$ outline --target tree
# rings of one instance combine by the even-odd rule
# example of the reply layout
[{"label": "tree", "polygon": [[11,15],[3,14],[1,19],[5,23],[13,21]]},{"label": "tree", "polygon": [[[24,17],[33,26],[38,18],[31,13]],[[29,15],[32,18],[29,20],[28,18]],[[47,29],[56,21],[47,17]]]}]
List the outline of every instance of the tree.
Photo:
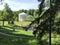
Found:
[{"label": "tree", "polygon": [[12,11],[9,7],[7,3],[3,6],[5,6],[4,10],[6,10],[4,11],[8,13],[6,14],[7,16],[8,24],[11,24],[9,23],[14,24],[13,20],[14,20],[13,16],[14,16]]},{"label": "tree", "polygon": [[[34,28],[36,30],[35,35],[36,33],[39,32],[38,36],[39,38],[38,38],[41,45],[44,43],[42,43],[42,37],[44,36],[47,31],[49,33],[49,30],[54,30],[53,32],[57,30],[54,28],[54,25],[56,25],[54,21],[55,20],[56,12],[58,11],[60,6],[59,5],[60,5],[60,0],[57,1],[57,0],[53,0],[50,2],[50,8],[44,11],[43,11],[43,8],[44,8],[44,2],[45,2],[45,0],[38,0],[38,1],[41,1],[41,3],[39,4],[39,17],[36,18],[35,19],[34,21],[32,21],[32,23],[29,26],[28,28],[32,27],[32,25],[37,24],[37,26]],[[50,37],[50,41],[51,41],[51,37]],[[43,21],[41,21],[42,19]],[[51,32],[50,33],[51,34]],[[50,28],[51,28],[51,29]],[[55,29],[55,30],[54,29]],[[51,35],[50,36],[51,36]]]},{"label": "tree", "polygon": [[14,21],[18,21],[18,14],[20,14],[16,11],[17,12],[13,12],[14,17]]},{"label": "tree", "polygon": [[2,19],[2,11],[0,11],[0,22]]},{"label": "tree", "polygon": [[4,25],[4,21],[8,20],[7,19],[7,12],[3,10],[0,12],[0,21],[3,21],[3,27]]},{"label": "tree", "polygon": [[3,12],[2,10],[0,13],[0,20],[2,20],[3,22],[3,27],[4,25],[4,21]]},{"label": "tree", "polygon": [[33,14],[35,19],[36,18],[38,17],[38,9],[33,11],[35,12]]},{"label": "tree", "polygon": [[28,14],[33,16],[34,12],[34,9],[30,9],[27,11],[27,15]]},{"label": "tree", "polygon": [[4,0],[0,0],[0,5],[2,5]]},{"label": "tree", "polygon": [[27,13],[27,10],[24,10],[25,13]]}]

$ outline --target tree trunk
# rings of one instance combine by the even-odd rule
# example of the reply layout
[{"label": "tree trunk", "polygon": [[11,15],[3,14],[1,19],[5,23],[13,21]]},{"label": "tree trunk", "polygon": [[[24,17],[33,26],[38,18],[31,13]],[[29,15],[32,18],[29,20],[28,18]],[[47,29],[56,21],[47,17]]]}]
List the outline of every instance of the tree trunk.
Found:
[{"label": "tree trunk", "polygon": [[14,21],[11,21],[11,24],[14,24]]},{"label": "tree trunk", "polygon": [[3,21],[3,27],[4,25],[4,19]]},{"label": "tree trunk", "polygon": [[10,21],[8,19],[8,24],[10,24]]}]

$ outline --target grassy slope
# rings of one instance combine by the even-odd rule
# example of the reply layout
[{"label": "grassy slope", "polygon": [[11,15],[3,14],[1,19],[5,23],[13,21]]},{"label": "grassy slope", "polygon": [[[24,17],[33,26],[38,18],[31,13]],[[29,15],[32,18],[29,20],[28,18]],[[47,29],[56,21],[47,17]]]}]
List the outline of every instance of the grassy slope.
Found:
[{"label": "grassy slope", "polygon": [[[15,35],[21,36],[23,37],[10,37],[2,35],[0,35],[0,45],[38,45],[37,42],[38,41],[34,38],[32,38],[33,36],[32,32],[28,32],[21,28],[17,29],[16,28],[14,32],[13,29],[14,27],[10,25],[11,26],[7,25],[9,26],[5,25],[5,27],[0,27],[0,32],[2,32]],[[28,38],[22,38],[24,37],[30,37]],[[18,24],[18,22],[14,22],[17,24]],[[8,23],[6,22],[5,22],[6,24]],[[24,21],[25,25],[27,24],[25,23]],[[21,23],[22,23],[22,22],[21,21]]]},{"label": "grassy slope", "polygon": [[[33,37],[33,36],[32,32],[28,32],[21,28],[17,29],[16,28],[14,32],[13,29],[14,27],[10,25],[7,24],[7,22],[5,22],[5,27],[0,27],[0,32],[2,32],[15,35],[21,36],[23,37],[10,37],[2,35],[0,35],[0,45],[38,45],[36,39],[31,37]],[[24,24],[24,26],[28,24],[28,22],[24,23],[26,22],[15,22],[17,26],[19,24]],[[22,38],[24,37],[30,37],[28,38]]]},{"label": "grassy slope", "polygon": [[3,27],[0,27],[0,32],[2,32],[10,34],[18,35],[22,34],[26,35],[33,36],[32,32],[25,31],[23,28],[19,28],[15,29],[15,30],[14,32],[14,27],[12,26],[7,26]]},{"label": "grassy slope", "polygon": [[[27,32],[27,31],[25,31],[24,29],[20,28],[15,30],[14,32],[13,29],[14,27],[10,25],[9,26],[6,26],[7,25],[7,22],[5,22],[5,27],[0,27],[0,30],[1,32],[5,32],[5,33],[14,34],[14,35],[22,36],[22,37],[30,37],[28,39],[22,38],[20,37],[20,38],[15,38],[15,37],[8,37],[8,36],[3,36],[3,35],[0,35],[0,43],[1,45],[39,45],[37,44],[37,40],[31,37],[33,37],[33,35],[32,32]],[[60,39],[58,39],[58,38],[60,38],[60,35],[58,35],[56,34],[54,35],[53,33],[52,36],[54,39],[52,39],[52,43],[53,45],[56,45],[56,44],[59,45],[60,44],[60,41],[59,41]],[[17,26],[19,23],[25,26],[25,25],[28,25],[30,22],[28,23],[28,22],[25,23],[25,22],[15,22]],[[45,35],[45,39],[48,39],[46,38],[47,37],[47,35]],[[54,37],[56,37],[55,39]],[[26,24],[24,25],[24,24]],[[27,24],[28,23],[28,24]],[[56,39],[57,38],[57,39]],[[48,40],[47,41],[48,41]]]},{"label": "grassy slope", "polygon": [[0,45],[38,45],[37,42],[37,40],[33,38],[29,37],[31,38],[27,38],[15,37],[11,37],[0,35]]}]

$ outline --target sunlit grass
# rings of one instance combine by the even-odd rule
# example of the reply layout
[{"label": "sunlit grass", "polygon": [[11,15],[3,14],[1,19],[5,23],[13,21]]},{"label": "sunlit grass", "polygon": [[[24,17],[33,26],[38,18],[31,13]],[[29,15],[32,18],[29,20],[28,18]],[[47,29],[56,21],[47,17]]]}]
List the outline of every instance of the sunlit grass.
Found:
[{"label": "sunlit grass", "polygon": [[0,32],[2,32],[10,34],[18,34],[16,35],[22,34],[26,35],[33,36],[33,33],[31,32],[26,31],[22,28],[16,29],[14,30],[16,31],[12,31],[15,29],[13,27],[1,27],[0,30]]},{"label": "sunlit grass", "polygon": [[[3,45],[11,45],[9,44],[14,45],[20,45],[18,44],[23,45],[38,45],[37,42],[37,40],[33,38],[34,39],[31,39],[33,36],[32,32],[25,31],[23,28],[15,29],[15,31],[12,30],[14,29],[13,25],[8,25],[8,22],[6,20],[4,25],[8,27],[3,27],[2,31],[1,28],[0,29],[0,33],[1,31],[3,32],[7,32],[8,34],[21,36],[25,37],[29,37],[29,39],[21,38],[22,37],[19,38],[11,37],[0,35],[0,42],[1,40],[0,44]],[[60,35],[55,33],[56,34],[52,33],[51,32],[52,36],[52,44],[57,45],[59,45],[56,43],[60,43],[60,38],[59,40],[60,36]],[[17,25],[21,25],[26,26],[30,24],[32,22],[15,22],[17,21],[13,22]],[[49,33],[47,33],[47,34],[43,36],[42,40],[48,39],[45,41],[49,43]],[[6,44],[6,42],[7,42],[7,43]]]},{"label": "sunlit grass", "polygon": [[[29,25],[31,22],[26,21],[24,22],[14,21],[14,24],[20,26],[20,25],[25,26]],[[4,21],[4,26],[9,26],[8,23],[8,21]],[[0,25],[3,25],[3,21],[0,21]]]},{"label": "sunlit grass", "polygon": [[32,22],[26,22],[28,21],[24,22],[18,22],[16,21],[14,22],[15,24],[21,26],[19,25],[26,26],[28,25]]},{"label": "sunlit grass", "polygon": [[33,36],[33,34],[34,33],[23,30],[17,30],[14,32],[11,33],[18,34],[22,34],[26,35]]}]

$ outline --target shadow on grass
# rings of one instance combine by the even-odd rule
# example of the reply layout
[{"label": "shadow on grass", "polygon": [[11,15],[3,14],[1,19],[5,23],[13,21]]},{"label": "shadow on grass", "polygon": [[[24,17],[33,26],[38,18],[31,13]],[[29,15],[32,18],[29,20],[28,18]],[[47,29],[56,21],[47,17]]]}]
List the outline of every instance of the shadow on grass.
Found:
[{"label": "shadow on grass", "polygon": [[[18,36],[22,36],[20,37],[10,37],[5,35],[1,35],[0,33],[0,45],[37,45],[36,41],[33,41],[36,39],[32,37],[34,36],[32,36],[21,34],[14,34],[10,32],[13,32],[13,30],[7,29],[0,26],[0,32],[1,32],[14,35]],[[22,38],[24,37],[30,37],[28,38]],[[9,26],[9,28],[10,28],[10,27]]]},{"label": "shadow on grass", "polygon": [[34,36],[27,35],[23,34],[16,34],[12,33],[15,32],[12,27],[12,30],[1,27],[0,28],[0,32],[5,33],[11,35],[20,36],[21,37],[25,37],[32,38],[33,37],[34,39]]},{"label": "shadow on grass", "polygon": [[60,42],[56,42],[55,44],[51,44],[54,45],[60,45]]},{"label": "shadow on grass", "polygon": [[13,30],[5,28],[0,26],[0,32],[3,32],[8,33],[13,32]]},{"label": "shadow on grass", "polygon": [[[37,43],[37,41],[38,40],[29,38],[25,39],[27,38],[23,38],[19,37],[21,38],[15,37],[11,37],[0,35],[0,45],[49,45],[48,41],[47,43],[46,40],[43,40],[42,43],[44,44]],[[60,45],[60,42],[56,42],[55,44],[51,44],[54,45]]]},{"label": "shadow on grass", "polygon": [[20,38],[16,37],[11,37],[0,35],[0,45],[38,45],[36,41],[33,41],[36,39],[33,38],[32,40],[31,37],[26,39],[24,38],[18,37]]},{"label": "shadow on grass", "polygon": [[[4,36],[0,35],[0,45],[45,45],[49,45],[48,41],[47,43],[45,39],[44,41],[43,39],[42,44],[39,42],[38,44],[36,40],[33,36],[31,36],[23,34],[18,34],[10,33],[15,31],[8,29],[1,27],[0,28],[0,32],[2,32],[14,35],[18,36],[22,36],[20,37],[12,37]],[[55,44],[51,44],[54,45],[60,45],[60,42],[56,42]],[[6,26],[9,28],[13,29],[15,27],[11,27],[13,28]],[[27,36],[29,38],[26,38]],[[23,38],[24,36],[25,38]]]},{"label": "shadow on grass", "polygon": [[0,32],[6,32],[7,33],[16,31],[14,30],[16,29],[24,29],[18,26],[0,26]]}]

